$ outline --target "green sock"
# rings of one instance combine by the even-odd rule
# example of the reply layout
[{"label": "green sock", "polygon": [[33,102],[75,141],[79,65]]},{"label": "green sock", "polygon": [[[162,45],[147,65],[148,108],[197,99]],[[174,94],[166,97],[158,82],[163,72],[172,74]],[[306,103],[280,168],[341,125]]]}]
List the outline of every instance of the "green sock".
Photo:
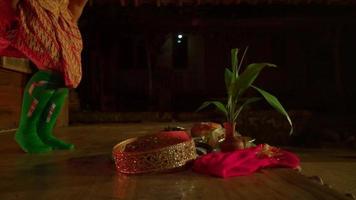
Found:
[{"label": "green sock", "polygon": [[72,144],[67,143],[61,140],[60,140],[53,136],[53,129],[55,125],[57,118],[60,113],[62,107],[65,102],[65,100],[68,95],[68,89],[66,88],[61,88],[57,90],[56,91],[48,102],[45,109],[41,116],[41,118],[38,125],[38,134],[42,141],[46,144],[50,146],[54,149],[74,149],[74,145]]},{"label": "green sock", "polygon": [[52,78],[48,72],[39,71],[34,75],[28,83],[25,89],[23,99],[22,109],[20,118],[19,127],[15,135],[15,140],[24,151],[30,153],[42,153],[51,151],[53,149],[51,147],[43,143],[41,139],[38,137],[37,130],[37,125],[40,117],[44,108],[47,104],[49,100],[52,96],[54,92],[49,86],[49,82]]}]

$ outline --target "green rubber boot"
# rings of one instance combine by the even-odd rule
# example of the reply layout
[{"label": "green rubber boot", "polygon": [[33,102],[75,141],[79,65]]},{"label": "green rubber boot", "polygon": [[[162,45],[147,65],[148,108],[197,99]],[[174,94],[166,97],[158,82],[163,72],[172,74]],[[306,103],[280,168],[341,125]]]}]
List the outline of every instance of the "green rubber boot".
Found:
[{"label": "green rubber boot", "polygon": [[60,140],[53,136],[53,129],[55,125],[56,121],[65,102],[65,100],[68,95],[68,89],[66,88],[61,88],[57,90],[56,91],[48,102],[45,109],[41,116],[41,118],[38,125],[38,134],[42,141],[46,144],[50,146],[54,149],[66,150],[73,149],[74,149],[74,145]]},{"label": "green rubber boot", "polygon": [[23,102],[20,120],[18,129],[15,135],[15,140],[24,151],[30,153],[43,153],[51,151],[52,149],[51,147],[43,143],[41,139],[38,137],[37,130],[37,125],[43,110],[54,93],[54,90],[49,87],[49,82],[51,78],[50,74],[47,72],[39,71],[34,75],[28,83],[25,89],[23,98]]}]

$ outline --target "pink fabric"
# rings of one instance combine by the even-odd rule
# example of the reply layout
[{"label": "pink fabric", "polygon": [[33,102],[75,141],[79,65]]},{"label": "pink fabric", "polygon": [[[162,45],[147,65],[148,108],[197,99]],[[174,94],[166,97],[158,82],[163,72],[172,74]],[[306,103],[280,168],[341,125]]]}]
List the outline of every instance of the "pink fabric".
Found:
[{"label": "pink fabric", "polygon": [[242,176],[249,175],[262,168],[273,167],[280,167],[295,168],[299,167],[300,162],[298,157],[293,153],[263,144],[256,147],[225,153],[221,152],[211,153],[198,158],[194,163],[193,169],[195,172],[219,177],[225,178],[237,176]]}]

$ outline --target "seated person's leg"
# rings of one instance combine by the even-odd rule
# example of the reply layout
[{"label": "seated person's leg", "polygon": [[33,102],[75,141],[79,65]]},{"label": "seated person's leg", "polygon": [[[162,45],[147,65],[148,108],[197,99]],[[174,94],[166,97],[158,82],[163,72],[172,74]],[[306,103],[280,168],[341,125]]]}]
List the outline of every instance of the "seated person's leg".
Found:
[{"label": "seated person's leg", "polygon": [[40,120],[38,124],[38,134],[44,143],[50,146],[54,149],[73,149],[74,145],[65,142],[60,140],[53,136],[53,129],[63,106],[65,102],[65,100],[68,95],[68,89],[66,88],[60,88],[55,91],[53,95],[48,102],[41,116]]},{"label": "seated person's leg", "polygon": [[38,137],[37,128],[38,123],[41,115],[44,109],[48,102],[55,92],[56,85],[53,81],[53,79],[56,83],[56,78],[49,72],[40,71],[35,74],[32,77],[25,88],[24,92],[22,108],[19,125],[19,127],[15,135],[15,139],[20,146],[25,152],[34,153],[48,152],[53,148],[43,143],[41,139]]}]

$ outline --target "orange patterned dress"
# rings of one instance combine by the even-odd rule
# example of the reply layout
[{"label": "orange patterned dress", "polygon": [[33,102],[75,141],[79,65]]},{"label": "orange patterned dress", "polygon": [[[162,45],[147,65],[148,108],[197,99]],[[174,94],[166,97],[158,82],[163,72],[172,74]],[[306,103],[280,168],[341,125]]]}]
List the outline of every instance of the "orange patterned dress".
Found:
[{"label": "orange patterned dress", "polygon": [[[63,77],[66,86],[72,88],[77,87],[81,79],[81,62],[82,40],[80,32],[76,23],[72,22],[72,16],[68,8],[69,0],[21,0],[19,4],[16,15],[10,24],[5,30],[0,31],[0,55],[14,56],[23,55],[30,59],[40,70],[50,70],[60,73]],[[3,47],[7,44],[6,48]],[[4,53],[1,52],[2,49]]]}]

